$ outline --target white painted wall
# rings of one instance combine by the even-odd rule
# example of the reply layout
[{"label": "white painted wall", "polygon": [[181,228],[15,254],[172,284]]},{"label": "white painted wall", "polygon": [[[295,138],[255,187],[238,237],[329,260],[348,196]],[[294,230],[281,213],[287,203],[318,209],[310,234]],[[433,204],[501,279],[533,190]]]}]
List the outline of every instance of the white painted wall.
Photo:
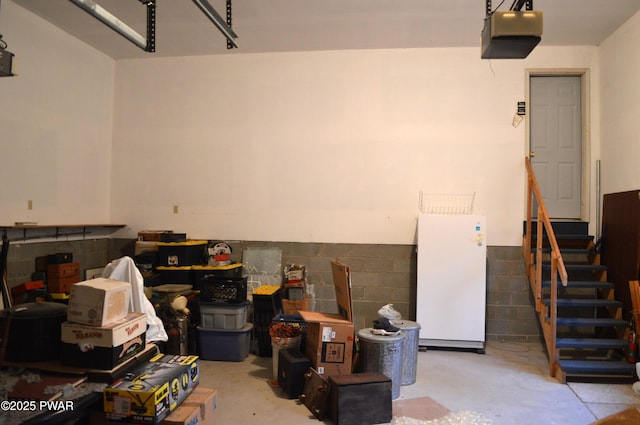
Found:
[{"label": "white painted wall", "polygon": [[490,245],[517,245],[521,243],[524,195],[525,126],[511,126],[518,101],[525,99],[525,68],[597,68],[596,47],[536,49],[527,60],[482,61],[476,48],[348,51],[238,55],[117,61],[113,178],[113,220],[129,224],[134,231],[143,228],[169,228],[200,237],[220,239],[414,244],[419,193],[476,194],[474,211],[488,216],[488,241]]},{"label": "white painted wall", "polygon": [[[171,228],[201,238],[366,243],[414,243],[419,193],[476,193],[474,212],[488,215],[489,245],[519,245],[524,213],[523,159],[526,153],[524,125],[514,129],[510,124],[518,101],[525,99],[525,69],[589,68],[591,79],[591,161],[599,159],[602,144],[603,184],[607,191],[637,188],[639,179],[633,163],[638,154],[634,136],[639,56],[632,48],[640,30],[638,15],[599,48],[591,47],[539,47],[524,61],[480,61],[478,49],[425,49],[212,56],[121,61],[116,63],[10,2],[2,3],[0,31],[19,60],[18,77],[0,79],[2,178],[0,225],[26,220],[57,224],[106,221],[128,223],[123,235],[132,235],[144,228]],[[34,211],[26,210],[28,199],[34,200]],[[179,205],[179,214],[173,214],[173,205]]]},{"label": "white painted wall", "polygon": [[640,39],[640,12],[629,20],[601,45],[599,52],[601,65],[601,79],[600,83],[602,96],[601,104],[602,146],[601,159],[602,190],[603,194],[640,189],[640,133],[638,125],[640,114],[640,52],[637,47]]},{"label": "white painted wall", "polygon": [[[19,76],[0,78],[0,206],[0,225],[10,225],[17,221],[36,221],[42,224],[110,223],[111,147],[113,120],[113,94],[115,61],[63,32],[11,2],[3,2],[0,17],[0,32],[10,51],[16,55],[14,70]],[[33,200],[33,210],[28,210],[28,200]]]}]

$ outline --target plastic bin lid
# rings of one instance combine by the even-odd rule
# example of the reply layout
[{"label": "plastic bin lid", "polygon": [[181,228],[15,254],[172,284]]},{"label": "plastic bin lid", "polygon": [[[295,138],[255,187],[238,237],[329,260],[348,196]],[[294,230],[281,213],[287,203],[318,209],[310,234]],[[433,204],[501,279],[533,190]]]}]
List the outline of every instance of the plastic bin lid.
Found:
[{"label": "plastic bin lid", "polygon": [[187,271],[192,270],[192,266],[156,266],[156,270],[167,271]]},{"label": "plastic bin lid", "polygon": [[181,242],[157,242],[158,247],[159,246],[190,246],[207,245],[208,242],[205,240],[187,240],[189,241]]},{"label": "plastic bin lid", "polygon": [[153,286],[153,291],[158,292],[182,292],[189,291],[192,289],[192,285],[184,284],[164,284],[154,287]]},{"label": "plastic bin lid", "polygon": [[280,286],[274,285],[263,285],[253,290],[252,295],[272,295],[276,293],[280,290]]},{"label": "plastic bin lid", "polygon": [[254,326],[252,323],[248,322],[240,329],[220,329],[206,328],[202,326],[195,326],[198,332],[208,333],[233,334],[246,333],[252,330]]},{"label": "plastic bin lid", "polygon": [[244,265],[241,263],[232,263],[234,264],[222,265],[218,266],[204,265],[194,265],[192,266],[193,270],[202,270],[209,271],[214,270],[212,271],[221,270],[229,270],[241,267]]}]

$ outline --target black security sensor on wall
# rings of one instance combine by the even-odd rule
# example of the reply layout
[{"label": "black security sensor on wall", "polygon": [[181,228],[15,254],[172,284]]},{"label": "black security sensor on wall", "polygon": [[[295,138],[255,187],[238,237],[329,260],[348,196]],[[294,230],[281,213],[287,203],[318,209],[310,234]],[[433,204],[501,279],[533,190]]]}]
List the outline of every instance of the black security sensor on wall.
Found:
[{"label": "black security sensor on wall", "polygon": [[525,59],[529,54],[540,42],[543,28],[543,12],[533,10],[533,0],[514,0],[509,11],[492,10],[491,0],[486,0],[486,15],[481,40],[481,59]]}]

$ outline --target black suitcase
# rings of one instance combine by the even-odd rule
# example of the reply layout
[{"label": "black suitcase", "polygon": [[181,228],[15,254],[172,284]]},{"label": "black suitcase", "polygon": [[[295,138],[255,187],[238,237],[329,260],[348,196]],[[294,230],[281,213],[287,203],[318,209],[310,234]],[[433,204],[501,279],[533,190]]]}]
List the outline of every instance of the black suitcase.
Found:
[{"label": "black suitcase", "polygon": [[367,425],[389,423],[392,419],[392,381],[385,374],[372,372],[346,375],[333,375],[328,378],[330,388],[329,403],[328,409],[330,417],[336,425]]},{"label": "black suitcase", "polygon": [[278,383],[289,399],[293,399],[298,398],[303,391],[305,382],[305,374],[311,366],[311,361],[296,348],[289,349],[280,349],[278,357]]}]

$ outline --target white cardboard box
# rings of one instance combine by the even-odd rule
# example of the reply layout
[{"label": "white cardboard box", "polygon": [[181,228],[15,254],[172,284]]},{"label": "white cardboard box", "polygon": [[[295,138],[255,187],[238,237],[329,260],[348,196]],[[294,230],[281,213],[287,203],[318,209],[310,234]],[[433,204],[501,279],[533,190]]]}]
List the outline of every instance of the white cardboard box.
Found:
[{"label": "white cardboard box", "polygon": [[131,296],[131,286],[128,282],[124,282],[105,278],[97,278],[74,284],[71,289],[67,315],[67,320],[82,324],[99,327],[103,327],[109,324],[125,317],[129,311]]}]

